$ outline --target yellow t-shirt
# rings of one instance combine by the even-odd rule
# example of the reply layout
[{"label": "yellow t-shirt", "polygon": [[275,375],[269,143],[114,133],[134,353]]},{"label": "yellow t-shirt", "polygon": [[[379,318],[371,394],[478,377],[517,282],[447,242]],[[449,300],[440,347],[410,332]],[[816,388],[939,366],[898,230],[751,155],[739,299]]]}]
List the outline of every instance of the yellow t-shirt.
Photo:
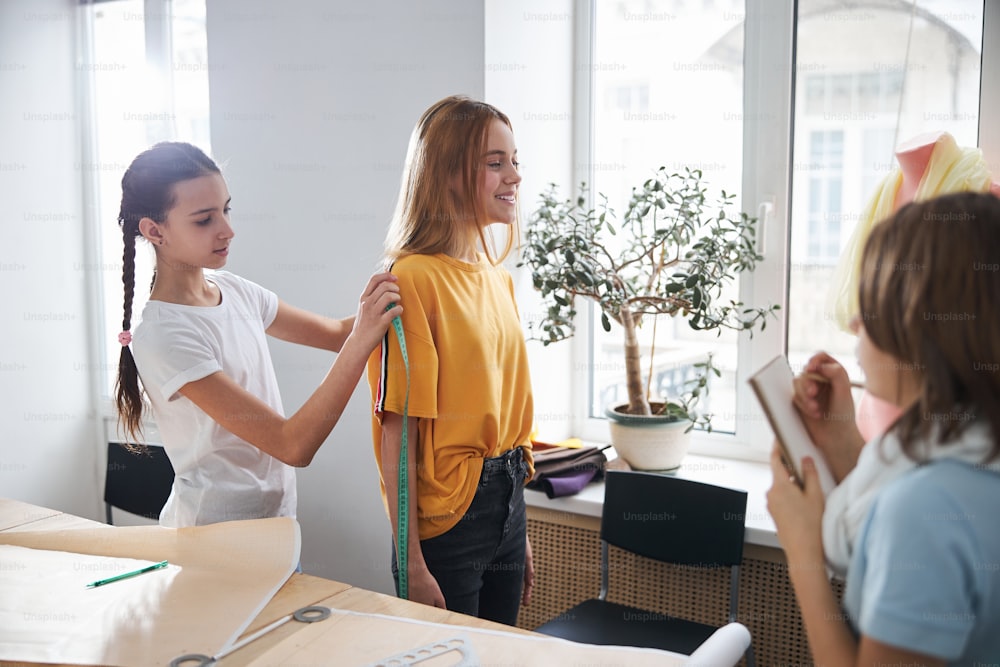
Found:
[{"label": "yellow t-shirt", "polygon": [[[478,264],[471,264],[442,255],[409,255],[398,260],[391,271],[397,276],[404,310],[402,318],[410,370],[409,416],[418,418],[418,439],[416,496],[420,540],[445,534],[464,515],[476,493],[484,458],[494,457],[521,445],[531,467],[530,436],[533,419],[533,405],[526,349],[514,299],[512,278],[504,268],[493,266],[481,256]],[[381,477],[384,481],[381,457],[381,417],[384,410],[402,415],[406,390],[405,370],[395,329],[391,327],[381,346],[372,353],[366,369],[374,406],[372,423],[374,450]],[[380,484],[385,504],[385,481]],[[393,475],[399,466],[389,465]]]}]

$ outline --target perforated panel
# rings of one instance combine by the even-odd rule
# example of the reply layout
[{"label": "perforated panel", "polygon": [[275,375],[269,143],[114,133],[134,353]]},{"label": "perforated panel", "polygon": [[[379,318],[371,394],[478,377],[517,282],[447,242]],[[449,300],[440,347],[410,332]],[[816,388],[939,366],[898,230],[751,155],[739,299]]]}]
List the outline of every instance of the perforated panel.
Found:
[{"label": "perforated panel", "polygon": [[[528,527],[534,556],[536,584],[531,606],[522,607],[518,622],[519,627],[533,629],[588,598],[598,597],[600,585],[600,545],[597,519],[562,521],[568,517],[562,513],[538,512],[529,507]],[[728,612],[728,568],[719,570],[669,565],[633,555],[611,547],[609,600],[659,613],[676,615],[715,625],[725,624]],[[757,663],[760,667],[811,665],[812,661],[794,595],[780,550],[757,548],[747,550],[741,566],[738,620],[751,630]],[[843,585],[834,585],[839,601]]]},{"label": "perforated panel", "polygon": [[600,586],[600,540],[598,530],[577,528],[528,518],[528,528],[534,561],[536,583],[530,605],[522,606],[517,625],[526,629],[533,629],[582,601],[598,596]]}]

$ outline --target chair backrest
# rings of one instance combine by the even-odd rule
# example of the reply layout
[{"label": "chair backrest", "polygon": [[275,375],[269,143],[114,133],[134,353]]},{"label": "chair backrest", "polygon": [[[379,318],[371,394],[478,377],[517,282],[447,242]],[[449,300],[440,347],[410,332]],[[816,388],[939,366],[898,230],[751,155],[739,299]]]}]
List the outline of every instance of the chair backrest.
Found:
[{"label": "chair backrest", "polygon": [[116,507],[125,511],[151,519],[157,519],[170,493],[174,478],[174,470],[162,446],[146,445],[143,451],[130,451],[123,443],[109,442],[107,453],[107,467],[104,491],[108,524],[112,523],[111,518],[111,508]]},{"label": "chair backrest", "polygon": [[601,538],[613,545],[659,561],[687,565],[712,566],[738,566],[742,560],[747,496],[746,492],[654,473],[615,471],[608,471],[605,480],[605,492],[601,528]]}]

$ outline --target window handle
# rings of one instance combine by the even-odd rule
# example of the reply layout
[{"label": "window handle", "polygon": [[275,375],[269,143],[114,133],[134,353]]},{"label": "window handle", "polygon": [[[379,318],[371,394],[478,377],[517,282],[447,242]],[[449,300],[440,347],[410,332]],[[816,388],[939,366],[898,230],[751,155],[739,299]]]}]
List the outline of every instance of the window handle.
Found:
[{"label": "window handle", "polygon": [[765,236],[766,230],[770,223],[774,209],[774,199],[771,197],[760,202],[758,206],[757,213],[758,224],[756,228],[755,249],[759,255],[764,256],[765,240]]}]

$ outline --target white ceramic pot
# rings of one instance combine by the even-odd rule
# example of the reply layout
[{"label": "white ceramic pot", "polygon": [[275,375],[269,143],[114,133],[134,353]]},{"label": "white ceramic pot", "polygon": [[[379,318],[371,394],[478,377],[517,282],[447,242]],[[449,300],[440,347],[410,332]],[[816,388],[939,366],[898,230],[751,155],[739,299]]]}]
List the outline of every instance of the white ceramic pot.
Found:
[{"label": "white ceramic pot", "polygon": [[618,406],[605,410],[609,423],[611,442],[616,452],[635,470],[654,471],[667,471],[676,470],[680,465],[689,448],[691,432],[686,432],[691,425],[688,420],[678,420],[658,415],[645,416],[625,414],[617,411],[618,407],[624,408],[626,406]]}]

